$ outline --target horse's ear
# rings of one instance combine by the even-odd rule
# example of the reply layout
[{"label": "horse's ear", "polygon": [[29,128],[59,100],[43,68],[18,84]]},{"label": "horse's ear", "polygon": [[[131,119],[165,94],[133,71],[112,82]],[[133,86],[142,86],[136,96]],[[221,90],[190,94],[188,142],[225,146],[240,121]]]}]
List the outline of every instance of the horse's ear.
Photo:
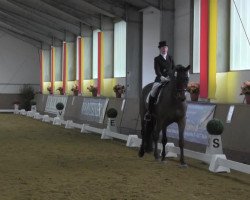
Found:
[{"label": "horse's ear", "polygon": [[186,68],[186,70],[190,70],[191,66],[189,64]]}]

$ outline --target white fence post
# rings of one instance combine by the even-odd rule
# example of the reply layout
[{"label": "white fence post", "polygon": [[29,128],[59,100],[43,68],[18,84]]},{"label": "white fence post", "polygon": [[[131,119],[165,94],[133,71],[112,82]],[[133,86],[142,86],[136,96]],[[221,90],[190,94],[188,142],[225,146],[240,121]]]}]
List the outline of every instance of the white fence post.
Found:
[{"label": "white fence post", "polygon": [[221,135],[212,135],[208,134],[208,146],[206,148],[206,154],[223,154],[222,145]]},{"label": "white fence post", "polygon": [[42,121],[45,122],[50,122],[50,118],[49,115],[43,115]]},{"label": "white fence post", "polygon": [[218,157],[219,158],[226,160],[227,160],[225,155],[223,154],[216,154],[212,155],[212,157],[211,162],[209,167],[209,171],[216,172],[225,172],[229,173],[230,171],[230,169],[228,167],[220,166],[218,161]]},{"label": "white fence post", "polygon": [[127,141],[126,146],[129,147],[139,147],[140,145],[140,140],[138,140],[138,136],[136,135],[129,135]]},{"label": "white fence post", "polygon": [[117,132],[116,121],[116,119],[114,118],[108,118],[107,129],[113,132]]},{"label": "white fence post", "polygon": [[60,117],[54,117],[53,121],[53,125],[61,125],[61,121]]},{"label": "white fence post", "polygon": [[65,127],[67,129],[73,129],[74,128],[73,125],[73,121],[71,120],[67,120]]},{"label": "white fence post", "polygon": [[104,129],[103,129],[101,137],[101,139],[114,139],[112,137],[108,136],[108,131],[110,130]]}]

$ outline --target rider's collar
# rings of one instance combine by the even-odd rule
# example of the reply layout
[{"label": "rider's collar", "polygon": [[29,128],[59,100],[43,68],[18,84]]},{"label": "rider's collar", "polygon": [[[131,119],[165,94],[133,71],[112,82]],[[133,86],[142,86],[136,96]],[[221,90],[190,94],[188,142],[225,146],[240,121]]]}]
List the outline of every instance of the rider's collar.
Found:
[{"label": "rider's collar", "polygon": [[166,61],[167,54],[161,54],[161,55]]}]

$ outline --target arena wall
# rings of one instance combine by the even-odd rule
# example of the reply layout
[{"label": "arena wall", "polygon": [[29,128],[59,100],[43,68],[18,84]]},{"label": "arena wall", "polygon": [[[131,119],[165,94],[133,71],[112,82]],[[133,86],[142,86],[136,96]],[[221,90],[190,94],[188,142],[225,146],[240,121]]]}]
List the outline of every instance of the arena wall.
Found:
[{"label": "arena wall", "polygon": [[[224,131],[222,135],[222,139],[224,151],[227,157],[233,160],[238,161],[245,163],[250,163],[250,148],[249,144],[250,138],[249,129],[250,131],[249,117],[250,107],[245,104],[216,104],[216,110],[215,108],[214,118],[217,118],[221,120],[224,126]],[[139,103],[138,99],[109,98],[109,100],[106,111],[110,108],[115,108],[118,112],[117,120],[116,123],[118,128],[118,132],[125,134],[138,134],[140,137],[140,128]],[[65,120],[72,120],[78,123],[85,123],[94,126],[103,128],[107,126],[107,116],[104,117],[103,123],[99,123],[88,121],[87,117],[84,119],[80,117],[81,108],[85,97],[81,96],[69,96],[68,99],[64,117]],[[40,95],[36,95],[37,107],[38,112],[44,113],[45,109],[46,101],[48,95]],[[188,142],[186,142],[186,147],[190,149],[202,152],[206,150],[204,145]],[[227,123],[227,117],[229,110],[230,106],[234,106],[234,111],[230,123]],[[178,141],[170,138],[169,141],[173,141],[178,147]]]}]

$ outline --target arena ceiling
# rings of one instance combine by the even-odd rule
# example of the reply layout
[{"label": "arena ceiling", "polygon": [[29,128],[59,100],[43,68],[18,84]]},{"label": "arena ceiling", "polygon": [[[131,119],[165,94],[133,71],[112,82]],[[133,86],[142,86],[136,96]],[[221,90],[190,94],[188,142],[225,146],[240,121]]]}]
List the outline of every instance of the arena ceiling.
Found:
[{"label": "arena ceiling", "polygon": [[174,0],[0,0],[0,30],[1,30],[16,37],[27,41],[38,47],[43,43],[51,45],[54,37],[62,42],[65,38],[65,32],[69,32],[78,35],[80,34],[81,26],[84,25],[92,29],[101,28],[101,21],[103,16],[116,20],[122,19],[126,20],[126,11],[128,7],[132,7],[138,11],[150,6],[163,10],[174,10]]}]

